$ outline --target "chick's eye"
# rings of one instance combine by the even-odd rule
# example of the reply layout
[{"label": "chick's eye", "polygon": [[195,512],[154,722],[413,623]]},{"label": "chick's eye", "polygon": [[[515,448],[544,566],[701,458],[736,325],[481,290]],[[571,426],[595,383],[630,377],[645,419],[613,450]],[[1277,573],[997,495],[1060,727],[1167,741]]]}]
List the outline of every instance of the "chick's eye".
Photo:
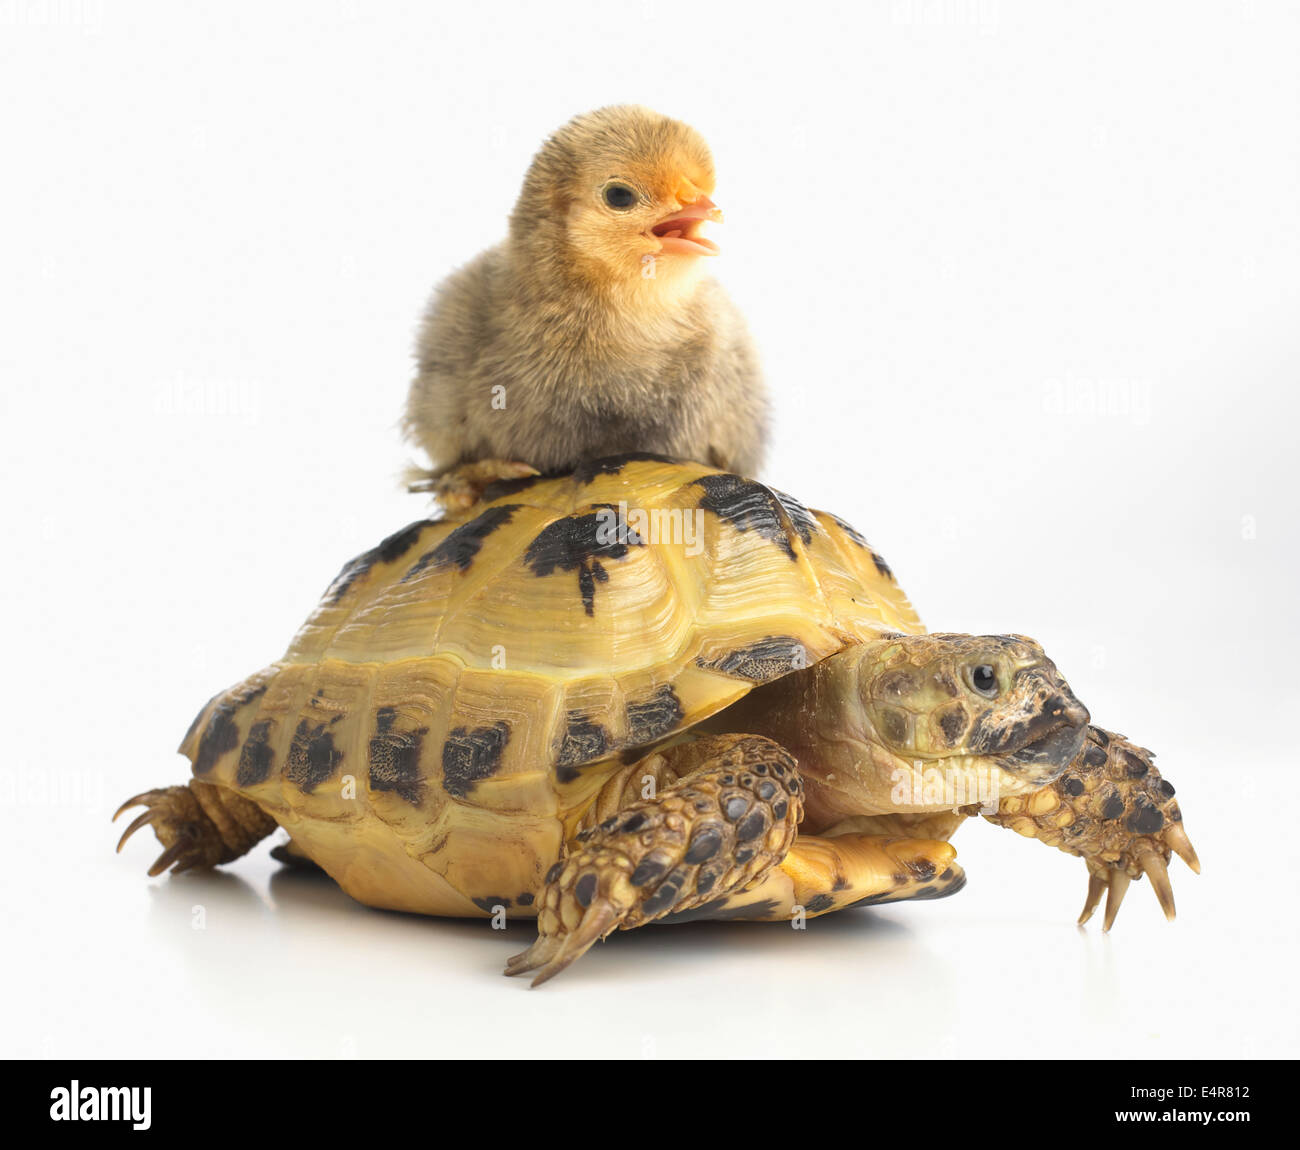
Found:
[{"label": "chick's eye", "polygon": [[971,683],[975,690],[981,694],[990,697],[996,696],[998,692],[998,685],[994,667],[983,663],[972,668],[970,674]]},{"label": "chick's eye", "polygon": [[628,210],[636,203],[638,198],[636,192],[631,188],[623,184],[613,183],[605,187],[603,194],[604,201],[608,206],[617,210]]}]

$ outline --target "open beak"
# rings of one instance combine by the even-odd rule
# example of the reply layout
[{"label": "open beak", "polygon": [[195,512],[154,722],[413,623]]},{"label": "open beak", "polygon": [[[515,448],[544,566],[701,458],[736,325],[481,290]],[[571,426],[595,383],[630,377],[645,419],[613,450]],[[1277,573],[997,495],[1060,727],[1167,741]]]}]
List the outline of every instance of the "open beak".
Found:
[{"label": "open beak", "polygon": [[649,234],[659,240],[663,252],[673,254],[716,255],[719,251],[718,245],[700,233],[704,222],[722,222],[722,213],[708,197],[702,194],[678,212],[663,219],[651,228]]}]

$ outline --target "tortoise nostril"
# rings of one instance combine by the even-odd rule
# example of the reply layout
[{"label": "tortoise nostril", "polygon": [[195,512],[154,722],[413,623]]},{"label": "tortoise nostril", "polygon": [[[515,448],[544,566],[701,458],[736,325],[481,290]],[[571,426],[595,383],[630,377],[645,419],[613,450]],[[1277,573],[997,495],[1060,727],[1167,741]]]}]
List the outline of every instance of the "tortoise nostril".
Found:
[{"label": "tortoise nostril", "polygon": [[1058,701],[1058,707],[1052,711],[1053,715],[1063,717],[1068,724],[1076,727],[1087,725],[1090,721],[1090,714],[1086,707],[1076,699],[1071,698]]}]

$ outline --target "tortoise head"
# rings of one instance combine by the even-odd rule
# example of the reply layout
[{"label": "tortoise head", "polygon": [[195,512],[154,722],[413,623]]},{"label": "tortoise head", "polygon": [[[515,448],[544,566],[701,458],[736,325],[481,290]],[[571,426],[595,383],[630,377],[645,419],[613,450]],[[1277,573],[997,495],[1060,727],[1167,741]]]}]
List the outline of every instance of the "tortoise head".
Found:
[{"label": "tortoise head", "polygon": [[1085,736],[1090,715],[1037,642],[1019,635],[982,636],[936,634],[894,637],[866,646],[858,680],[861,701],[879,744],[899,760],[961,772],[993,769],[1017,790],[1048,783],[1076,757]]}]

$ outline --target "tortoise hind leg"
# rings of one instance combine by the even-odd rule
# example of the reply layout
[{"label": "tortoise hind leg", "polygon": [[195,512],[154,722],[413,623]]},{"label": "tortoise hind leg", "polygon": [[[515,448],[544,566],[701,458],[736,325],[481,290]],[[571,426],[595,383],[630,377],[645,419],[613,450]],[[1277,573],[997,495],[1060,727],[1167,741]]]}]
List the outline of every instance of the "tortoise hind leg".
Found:
[{"label": "tortoise hind leg", "polygon": [[155,876],[171,868],[176,873],[196,867],[213,867],[240,857],[278,825],[254,803],[225,788],[192,779],[187,786],[175,786],[147,791],[128,799],[113,816],[114,821],[126,810],[143,804],[147,809],[129,824],[118,843],[118,852],[137,829],[150,824],[164,850],[149,869],[149,875]]},{"label": "tortoise hind leg", "polygon": [[534,987],[554,976],[615,929],[630,929],[739,890],[754,882],[784,858],[795,838],[802,813],[802,784],[793,758],[775,742],[757,735],[710,735],[659,751],[656,771],[679,780],[651,799],[630,803],[595,827],[580,833],[565,859],[553,866],[539,901],[538,938],[531,948],[508,961],[506,975],[537,971]]}]

